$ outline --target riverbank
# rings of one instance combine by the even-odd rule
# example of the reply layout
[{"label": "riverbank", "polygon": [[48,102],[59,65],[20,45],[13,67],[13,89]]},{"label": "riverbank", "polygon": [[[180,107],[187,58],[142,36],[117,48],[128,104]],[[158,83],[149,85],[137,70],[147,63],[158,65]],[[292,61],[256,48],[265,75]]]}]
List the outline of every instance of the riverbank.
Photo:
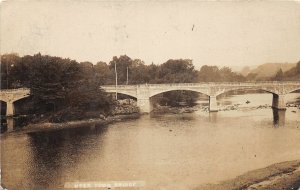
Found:
[{"label": "riverbank", "polygon": [[[24,116],[20,116],[16,119],[24,118],[23,124],[18,127],[14,127],[14,129],[10,131],[4,131],[4,134],[13,132],[16,133],[26,133],[42,131],[47,130],[55,130],[68,128],[85,127],[91,127],[99,125],[106,125],[115,122],[131,119],[136,119],[140,117],[139,108],[134,104],[127,100],[120,100],[115,102],[114,108],[108,113],[104,114],[103,110],[93,111],[86,111],[68,108],[63,109],[55,113],[42,114],[38,115]],[[14,125],[16,118],[11,118],[11,127]],[[8,120],[5,121],[8,123]]]},{"label": "riverbank", "polygon": [[8,133],[4,133],[1,135],[12,133],[18,134],[21,133],[29,133],[43,131],[56,130],[69,128],[88,127],[98,126],[103,125],[107,125],[116,122],[118,122],[132,119],[136,119],[140,117],[142,115],[139,113],[130,113],[132,114],[117,115],[99,118],[89,119],[77,120],[60,123],[44,122],[43,123],[29,124],[27,126],[20,128],[18,128],[13,131],[7,132]]},{"label": "riverbank", "polygon": [[265,168],[254,170],[241,175],[233,179],[223,181],[217,184],[207,184],[199,187],[194,190],[237,190],[241,189],[254,190],[297,190],[300,188],[300,160],[296,160],[294,161],[290,161],[279,163],[274,164],[269,166]]}]

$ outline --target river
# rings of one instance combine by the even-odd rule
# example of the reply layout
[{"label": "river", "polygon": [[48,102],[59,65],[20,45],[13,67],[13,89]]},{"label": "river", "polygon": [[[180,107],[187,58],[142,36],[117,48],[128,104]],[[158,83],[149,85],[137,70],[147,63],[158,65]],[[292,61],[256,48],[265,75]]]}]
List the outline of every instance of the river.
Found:
[{"label": "river", "polygon": [[[145,186],[141,189],[166,190],[179,190],[192,189],[200,185],[208,183],[216,183],[222,180],[233,178],[248,171],[265,167],[274,163],[298,159],[300,158],[300,109],[294,108],[289,108],[285,111],[274,111],[270,108],[251,109],[260,105],[271,104],[273,95],[253,93],[242,95],[230,95],[219,99],[220,105],[241,104],[239,110],[221,111],[214,113],[199,111],[192,113],[156,115],[145,115],[138,119],[115,123],[108,126],[92,126],[88,128],[76,128],[52,131],[36,132],[28,134],[13,133],[1,136],[1,148],[2,184],[10,190],[33,189],[63,189],[66,182],[115,181],[143,181]],[[290,93],[286,100],[291,103],[299,103],[300,93]],[[244,103],[249,100],[249,104]]]}]

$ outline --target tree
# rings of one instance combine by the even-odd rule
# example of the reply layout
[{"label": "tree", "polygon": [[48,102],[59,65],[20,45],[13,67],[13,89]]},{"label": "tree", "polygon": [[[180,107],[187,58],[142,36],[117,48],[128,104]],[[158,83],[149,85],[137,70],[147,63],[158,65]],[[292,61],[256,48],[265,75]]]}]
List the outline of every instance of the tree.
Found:
[{"label": "tree", "polygon": [[94,66],[94,67],[97,80],[99,80],[101,85],[108,84],[114,84],[115,78],[115,74],[113,70],[110,70],[109,66],[104,62],[100,61]]},{"label": "tree", "polygon": [[159,66],[157,77],[157,82],[160,83],[188,83],[197,82],[197,73],[192,62],[192,60],[187,59],[183,59],[173,60],[171,59]]},{"label": "tree", "polygon": [[279,81],[283,80],[284,75],[282,69],[279,69],[273,79],[274,80]]},{"label": "tree", "polygon": [[6,88],[18,88],[20,85],[20,79],[17,77],[20,76],[20,70],[18,70],[20,63],[21,58],[20,58],[18,54],[13,53],[11,54],[5,54],[1,56],[1,87],[2,89]]},{"label": "tree", "polygon": [[128,69],[129,77],[128,75],[129,84],[142,84],[149,83],[151,79],[151,77],[148,72],[148,66],[146,66],[142,60],[138,59],[134,59],[132,62],[131,66],[128,67]]},{"label": "tree", "polygon": [[299,61],[296,66],[297,73],[300,74],[300,61]]},{"label": "tree", "polygon": [[68,90],[76,85],[74,82],[79,74],[79,65],[74,61],[67,59],[63,59],[58,57],[44,56],[40,54],[35,54],[32,59],[30,77],[29,75],[31,93],[32,93],[36,105],[41,105],[43,104],[48,105],[52,105],[52,109],[54,110],[58,108],[58,106],[64,106],[67,102],[66,97]]},{"label": "tree", "polygon": [[203,65],[198,73],[198,77],[200,82],[214,82],[221,81],[221,77],[219,72],[219,68],[216,66],[212,66],[204,65],[204,67]]},{"label": "tree", "polygon": [[109,62],[109,68],[114,71],[115,66],[116,64],[118,79],[118,84],[126,84],[127,76],[127,67],[131,67],[133,63],[132,59],[126,55],[121,55],[119,58],[115,56],[113,57],[112,61]]}]

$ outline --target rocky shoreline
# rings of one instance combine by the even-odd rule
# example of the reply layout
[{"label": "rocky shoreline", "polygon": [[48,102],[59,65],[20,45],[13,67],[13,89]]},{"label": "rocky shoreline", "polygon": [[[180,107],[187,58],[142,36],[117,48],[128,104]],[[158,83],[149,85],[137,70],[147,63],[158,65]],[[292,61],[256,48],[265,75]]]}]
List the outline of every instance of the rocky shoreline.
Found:
[{"label": "rocky shoreline", "polygon": [[290,161],[278,163],[269,166],[264,168],[251,171],[236,177],[236,178],[224,181],[217,184],[207,184],[196,188],[195,190],[241,190],[239,189],[256,190],[298,190],[300,187],[300,160],[296,160],[294,161]]},{"label": "rocky shoreline", "polygon": [[[169,113],[173,114],[188,113],[192,113],[196,111],[207,112],[209,112],[209,107],[207,106],[195,105],[197,106],[188,106],[176,107],[164,106],[160,106],[156,107],[153,111],[153,113],[158,114],[162,114]],[[247,109],[248,110],[267,109],[273,108],[272,107],[272,106],[267,104],[263,105],[256,106],[252,107],[243,107],[239,106],[242,104],[236,104],[232,105],[228,105],[220,106],[219,107],[218,111],[222,111],[243,110]],[[292,104],[287,104],[286,107],[289,108],[298,108],[300,111],[300,105]]]}]

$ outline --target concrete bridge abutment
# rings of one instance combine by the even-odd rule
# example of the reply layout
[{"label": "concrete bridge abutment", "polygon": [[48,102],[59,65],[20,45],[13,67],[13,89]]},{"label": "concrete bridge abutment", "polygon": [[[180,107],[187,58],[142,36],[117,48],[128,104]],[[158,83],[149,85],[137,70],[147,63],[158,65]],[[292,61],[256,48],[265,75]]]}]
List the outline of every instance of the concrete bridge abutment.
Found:
[{"label": "concrete bridge abutment", "polygon": [[218,110],[217,101],[216,96],[209,96],[209,112],[217,112]]},{"label": "concrete bridge abutment", "polygon": [[141,113],[150,113],[152,110],[153,109],[150,101],[150,98],[145,98],[141,99],[137,99],[137,105],[139,108]]}]

